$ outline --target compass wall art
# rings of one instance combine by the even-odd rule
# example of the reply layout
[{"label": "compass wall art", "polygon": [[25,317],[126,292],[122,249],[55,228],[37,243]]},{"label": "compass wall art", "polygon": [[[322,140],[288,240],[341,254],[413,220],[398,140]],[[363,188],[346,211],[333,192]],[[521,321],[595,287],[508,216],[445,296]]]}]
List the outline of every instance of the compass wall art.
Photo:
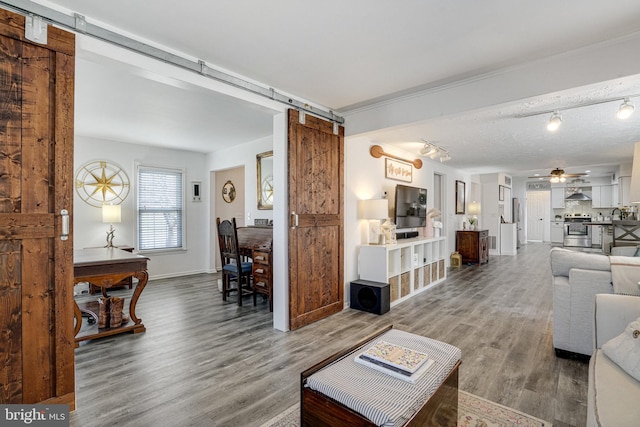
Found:
[{"label": "compass wall art", "polygon": [[104,160],[88,162],[76,170],[75,183],[76,192],[83,201],[92,206],[100,208],[105,204],[111,204],[116,205],[122,203],[128,195],[130,190],[130,183],[129,178],[123,168],[113,162]]}]

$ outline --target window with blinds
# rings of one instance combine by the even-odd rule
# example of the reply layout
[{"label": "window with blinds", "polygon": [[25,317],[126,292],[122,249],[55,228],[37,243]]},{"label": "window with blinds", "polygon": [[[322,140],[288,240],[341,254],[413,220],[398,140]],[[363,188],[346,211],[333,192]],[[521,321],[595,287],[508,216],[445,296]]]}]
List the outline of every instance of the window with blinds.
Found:
[{"label": "window with blinds", "polygon": [[156,168],[139,165],[137,176],[137,200],[138,246],[139,251],[168,250],[184,249],[184,174],[182,170]]}]

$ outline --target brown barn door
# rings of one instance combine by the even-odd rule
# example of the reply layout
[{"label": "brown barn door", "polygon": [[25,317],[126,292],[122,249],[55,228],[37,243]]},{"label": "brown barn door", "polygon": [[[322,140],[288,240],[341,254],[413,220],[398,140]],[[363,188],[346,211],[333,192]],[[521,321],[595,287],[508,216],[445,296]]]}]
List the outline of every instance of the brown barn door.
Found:
[{"label": "brown barn door", "polygon": [[[73,34],[48,26],[48,45],[37,45],[24,39],[24,17],[0,9],[0,404],[61,403],[75,407],[73,311],[73,250],[70,232],[73,188],[73,116],[75,40]],[[68,230],[70,235],[63,240],[61,235]],[[60,214],[65,209],[69,215]]]},{"label": "brown barn door", "polygon": [[343,224],[344,128],[340,126],[338,135],[333,133],[333,123],[306,114],[304,125],[300,123],[298,110],[289,110],[288,143],[289,165],[289,222],[290,329],[296,329],[343,310],[343,262]]}]

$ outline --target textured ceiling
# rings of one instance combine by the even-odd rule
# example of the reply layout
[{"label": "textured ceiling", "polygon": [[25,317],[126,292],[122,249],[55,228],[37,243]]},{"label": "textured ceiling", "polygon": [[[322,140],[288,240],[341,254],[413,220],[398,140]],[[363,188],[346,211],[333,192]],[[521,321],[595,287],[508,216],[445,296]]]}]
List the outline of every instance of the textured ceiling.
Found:
[{"label": "textured ceiling", "polygon": [[[530,2],[507,0],[493,0],[482,2],[445,2],[437,0],[417,0],[397,2],[382,0],[322,1],[260,0],[226,1],[185,0],[179,3],[165,0],[90,2],[79,0],[59,0],[41,3],[86,15],[88,22],[97,22],[203,60],[212,65],[341,112],[423,88],[434,88],[443,84],[499,70],[640,31],[640,1],[619,0],[614,3],[579,0]],[[556,108],[559,102],[588,100],[630,91],[640,93],[639,79],[634,76],[592,87],[545,95],[516,103],[434,119],[373,135],[380,142],[415,141],[425,137],[448,146],[453,158],[449,165],[475,173],[503,171],[522,175],[538,169],[606,164],[630,161],[634,142],[640,140],[638,111],[626,124],[611,121],[605,105],[564,112],[564,126],[553,136],[539,130],[548,117],[540,116],[514,120],[516,114],[539,109]],[[273,112],[178,82],[164,82],[119,65],[78,54],[76,131],[87,136],[179,147],[204,152],[269,135]],[[404,148],[417,151],[415,143]]]}]

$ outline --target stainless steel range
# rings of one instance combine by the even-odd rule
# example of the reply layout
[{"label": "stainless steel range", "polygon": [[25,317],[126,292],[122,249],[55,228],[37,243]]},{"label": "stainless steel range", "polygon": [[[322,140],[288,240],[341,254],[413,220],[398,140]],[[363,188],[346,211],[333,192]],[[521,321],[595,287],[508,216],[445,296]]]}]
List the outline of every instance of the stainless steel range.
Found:
[{"label": "stainless steel range", "polygon": [[564,223],[564,236],[563,245],[567,247],[579,247],[590,248],[592,245],[591,225],[585,224],[592,221],[591,214],[573,213],[571,214],[565,214]]}]

